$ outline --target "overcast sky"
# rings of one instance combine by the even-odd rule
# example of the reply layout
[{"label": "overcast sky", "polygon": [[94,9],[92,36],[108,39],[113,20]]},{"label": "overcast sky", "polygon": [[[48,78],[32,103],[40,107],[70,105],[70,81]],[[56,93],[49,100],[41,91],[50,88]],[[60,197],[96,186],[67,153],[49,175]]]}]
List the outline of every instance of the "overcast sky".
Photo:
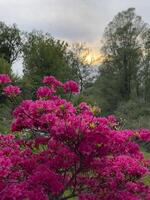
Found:
[{"label": "overcast sky", "polygon": [[[130,7],[135,7],[137,14],[142,16],[145,22],[150,23],[150,0],[0,0],[0,20],[8,24],[16,23],[21,30],[28,31],[35,29],[41,30],[45,32],[49,32],[53,37],[64,40],[74,42],[85,42],[94,49],[98,49],[100,45],[100,40],[102,36],[104,29],[106,26],[118,12],[126,9]],[[17,63],[15,69],[19,72],[21,69]]]}]

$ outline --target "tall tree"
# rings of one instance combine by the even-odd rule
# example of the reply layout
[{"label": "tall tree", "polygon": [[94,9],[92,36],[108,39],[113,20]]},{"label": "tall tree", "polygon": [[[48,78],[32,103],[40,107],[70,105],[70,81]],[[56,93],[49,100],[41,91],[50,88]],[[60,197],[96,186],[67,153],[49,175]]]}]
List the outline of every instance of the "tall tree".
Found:
[{"label": "tall tree", "polygon": [[150,101],[150,28],[147,28],[147,30],[143,35],[143,60],[140,74],[141,76],[141,88],[144,101],[144,102],[149,103]]},{"label": "tall tree", "polygon": [[[137,97],[139,96],[139,71],[140,65],[142,58],[141,38],[145,30],[146,24],[142,21],[141,17],[136,15],[134,8],[129,8],[128,10],[118,13],[114,18],[108,25],[105,30],[103,40],[103,44],[102,51],[105,57],[102,67],[100,69],[100,74],[101,84],[99,85],[102,95],[109,103],[109,107],[113,106],[113,109],[117,104],[119,100],[128,101],[132,96]],[[111,102],[111,99],[115,100]],[[109,73],[109,78],[107,77]]]},{"label": "tall tree", "polygon": [[[114,18],[112,22],[110,22],[104,33],[104,38],[105,44],[104,42],[103,50],[106,56],[106,58],[105,62],[113,65],[116,72],[121,78],[120,77],[121,84],[119,84],[120,86],[120,93],[122,97],[128,100],[130,98],[132,90],[132,85],[134,85],[134,80],[137,81],[138,68],[141,58],[141,47],[139,41],[140,36],[143,32],[145,25],[141,19],[141,17],[137,16],[134,11],[136,10],[134,8],[130,8],[126,11],[124,11],[120,13]],[[137,96],[138,94],[138,89],[137,91]]]},{"label": "tall tree", "polygon": [[71,78],[73,78],[73,75],[72,70],[68,63],[68,55],[67,49],[68,45],[64,42],[62,42],[53,38],[48,34],[46,34],[39,32],[34,31],[26,35],[26,41],[23,48],[24,72],[24,78],[29,80],[28,81],[33,87],[37,87],[40,83],[41,80],[43,76],[48,75],[52,75],[56,77],[62,81],[65,81]]}]

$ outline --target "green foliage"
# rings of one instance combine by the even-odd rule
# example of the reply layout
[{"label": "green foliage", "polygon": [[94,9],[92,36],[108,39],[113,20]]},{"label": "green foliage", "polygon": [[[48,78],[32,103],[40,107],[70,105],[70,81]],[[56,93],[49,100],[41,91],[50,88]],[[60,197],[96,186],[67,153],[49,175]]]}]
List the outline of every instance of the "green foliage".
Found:
[{"label": "green foliage", "polygon": [[0,74],[11,74],[11,67],[9,63],[3,58],[0,58]]},{"label": "green foliage", "polygon": [[146,151],[147,150],[143,147],[142,146],[141,150],[144,154],[145,159],[150,159],[150,153]]},{"label": "green foliage", "polygon": [[102,65],[101,70],[101,72],[99,76],[94,84],[91,88],[90,93],[95,99],[95,100],[100,107],[102,108],[102,112],[105,114],[109,114],[113,112],[117,107],[117,103],[122,99],[119,94],[118,89],[119,85],[118,84],[118,78],[111,67],[107,66],[103,67]]},{"label": "green foliage", "polygon": [[9,104],[10,103],[5,101],[5,104],[0,103],[0,133],[8,133],[9,131],[10,126],[12,118],[11,115],[12,106]]},{"label": "green foliage", "polygon": [[88,96],[83,93],[83,94],[78,95],[73,97],[72,101],[75,106],[76,104],[76,106],[80,104],[82,102],[86,102],[88,104],[93,106],[96,105],[96,102],[94,102],[91,96]]},{"label": "green foliage", "polygon": [[102,51],[105,56],[105,58],[99,72],[99,77],[95,84],[97,91],[99,90],[98,94],[96,94],[96,98],[101,99],[100,103],[102,103],[102,108],[104,107],[106,113],[114,111],[118,105],[122,101],[127,101],[132,98],[139,98],[140,94],[140,88],[141,84],[140,75],[142,59],[142,46],[140,43],[140,38],[142,38],[142,35],[145,30],[145,24],[140,17],[135,14],[135,9],[131,8],[127,10],[117,14],[114,18],[108,25],[105,30],[103,40],[103,44]]},{"label": "green foliage", "polygon": [[132,101],[126,102],[128,103],[123,102],[120,104],[115,112],[115,114],[118,118],[123,123],[122,125],[126,128],[136,129],[141,128],[149,128],[150,130],[150,104],[147,104],[134,101],[130,100]]},{"label": "green foliage", "polygon": [[24,69],[24,77],[30,82],[33,87],[37,87],[40,83],[43,76],[48,75],[52,75],[56,77],[62,81],[67,80],[72,76],[71,69],[68,64],[67,59],[67,44],[58,40],[53,39],[49,34],[45,34],[38,32],[32,32],[26,35],[26,41],[23,48]]},{"label": "green foliage", "polygon": [[5,59],[8,63],[12,64],[17,58],[19,54],[21,51],[22,46],[21,35],[20,30],[15,26],[17,25],[7,26],[5,23],[1,22],[0,23],[0,57]]},{"label": "green foliage", "polygon": [[143,60],[142,64],[141,71],[140,75],[142,80],[142,85],[141,85],[143,93],[142,94],[144,98],[145,102],[150,102],[150,28],[148,28],[146,32],[145,32],[143,36],[143,41],[142,39],[144,46]]}]

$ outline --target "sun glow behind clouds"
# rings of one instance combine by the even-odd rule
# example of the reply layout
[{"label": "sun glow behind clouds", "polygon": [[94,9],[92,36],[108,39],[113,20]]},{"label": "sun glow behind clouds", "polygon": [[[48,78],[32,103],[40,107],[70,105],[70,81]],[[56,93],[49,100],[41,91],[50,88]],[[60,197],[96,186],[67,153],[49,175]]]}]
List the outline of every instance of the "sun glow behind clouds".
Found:
[{"label": "sun glow behind clouds", "polygon": [[104,58],[104,56],[96,51],[91,51],[86,57],[85,61],[89,64],[96,65],[97,64],[101,64]]}]

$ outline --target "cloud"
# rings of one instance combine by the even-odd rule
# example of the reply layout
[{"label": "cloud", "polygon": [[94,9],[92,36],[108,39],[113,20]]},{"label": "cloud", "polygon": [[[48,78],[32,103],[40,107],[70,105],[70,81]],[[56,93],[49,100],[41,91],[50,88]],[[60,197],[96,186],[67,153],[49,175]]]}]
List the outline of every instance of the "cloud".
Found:
[{"label": "cloud", "polygon": [[150,14],[149,12],[150,8],[150,4],[149,0],[85,0],[0,0],[0,20],[8,24],[16,23],[21,30],[27,31],[31,31],[35,29],[41,30],[45,32],[49,32],[55,38],[64,40],[72,42],[85,42],[94,48],[99,48],[101,43],[100,43],[104,30],[106,26],[113,18],[118,12],[126,9],[130,7],[135,7],[137,14],[142,16],[145,22],[150,22]]},{"label": "cloud", "polygon": [[129,7],[137,7],[137,14],[143,15],[146,21],[150,21],[150,16],[149,12],[150,6],[149,0],[141,0],[143,1],[135,0],[128,0],[124,1],[120,0],[41,0],[4,0],[0,0],[0,19],[4,21],[9,24],[14,23],[18,24],[19,27],[24,30],[30,31],[33,29],[38,29],[42,30],[46,32],[50,32],[53,36],[62,39],[66,39],[72,41],[77,41],[81,40],[87,42],[93,42],[102,36],[105,27],[115,14],[120,11],[128,8]]}]

